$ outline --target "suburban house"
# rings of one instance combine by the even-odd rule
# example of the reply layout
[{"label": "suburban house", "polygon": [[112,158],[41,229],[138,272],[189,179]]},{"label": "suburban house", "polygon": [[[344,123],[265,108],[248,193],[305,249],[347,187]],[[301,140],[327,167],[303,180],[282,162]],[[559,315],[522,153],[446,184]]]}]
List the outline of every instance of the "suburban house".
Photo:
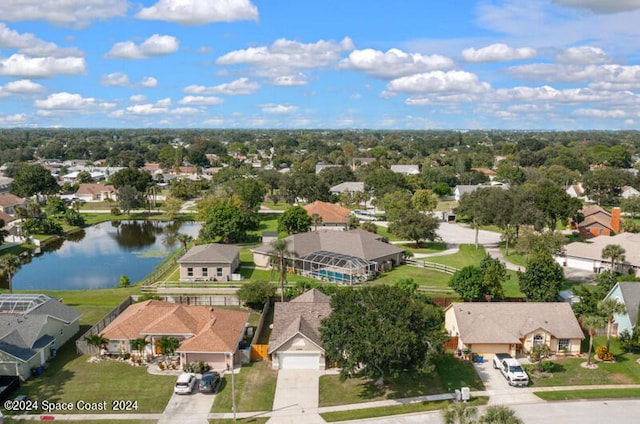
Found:
[{"label": "suburban house", "polygon": [[95,183],[84,183],[79,185],[78,189],[74,196],[86,202],[100,202],[108,200],[116,200],[116,190],[114,186]]},{"label": "suburban house", "polygon": [[[381,236],[361,230],[349,231],[323,231],[300,233],[285,238],[288,250],[291,254],[292,272],[321,280],[349,284],[363,282],[376,277],[380,271],[389,269],[403,262],[404,258],[404,250],[383,241]],[[268,244],[264,244],[252,250],[255,266],[268,267],[274,246]]]},{"label": "suburban house", "polygon": [[582,222],[574,224],[579,233],[583,237],[592,237],[604,235],[608,236],[621,232],[621,211],[619,207],[614,207],[611,212],[609,212],[603,208],[597,205],[592,205],[581,208],[578,212],[585,216]]},{"label": "suburban house", "polygon": [[336,195],[340,195],[344,193],[351,194],[358,192],[364,192],[364,182],[344,182],[334,186],[330,188],[330,192]]},{"label": "suburban house", "polygon": [[627,199],[640,196],[640,191],[631,186],[623,186],[622,189],[621,196],[623,199]]},{"label": "suburban house", "polygon": [[17,196],[10,193],[0,193],[0,211],[1,211],[9,215],[14,215],[16,207],[22,206],[26,203],[26,199]]},{"label": "suburban house", "polygon": [[274,303],[274,315],[273,328],[269,343],[268,353],[271,357],[273,369],[303,369],[324,370],[326,367],[325,352],[321,344],[320,325],[322,320],[328,317],[331,313],[330,297],[315,289],[311,289],[287,303],[280,302]]},{"label": "suburban house", "polygon": [[488,184],[470,185],[457,185],[454,190],[454,200],[458,202],[460,201],[464,194],[469,194],[480,188],[490,188],[495,187],[504,189],[508,189],[510,185],[500,182],[494,181]]},{"label": "suburban house", "polygon": [[581,183],[577,183],[579,184],[575,184],[569,185],[565,191],[570,197],[575,198],[584,198],[585,196],[585,192],[583,188]]},{"label": "suburban house", "polygon": [[57,350],[76,334],[79,329],[79,320],[82,314],[78,311],[62,303],[60,299],[51,298],[43,294],[0,294],[0,375],[18,376],[24,380],[28,379],[35,370],[42,371],[38,368],[45,364],[48,360],[56,355]]},{"label": "suburban house", "polygon": [[325,169],[340,167],[343,165],[333,164],[316,164],[315,169],[315,173],[318,174]]},{"label": "suburban house", "polygon": [[470,303],[453,303],[445,309],[445,329],[460,350],[469,349],[472,353],[482,354],[491,359],[494,353],[508,353],[515,357],[528,354],[536,344],[547,344],[553,354],[563,352],[578,355],[584,334],[568,302],[472,302]]},{"label": "suburban house", "polygon": [[638,318],[638,309],[640,305],[640,283],[636,282],[617,282],[605,297],[605,299],[613,299],[625,305],[627,313],[623,314],[614,314],[612,334],[617,337],[622,331],[627,330],[630,334],[636,325]]},{"label": "suburban house", "polygon": [[555,256],[556,262],[563,266],[580,269],[597,273],[611,269],[611,263],[609,259],[602,259],[602,250],[608,245],[618,245],[625,249],[625,261],[615,263],[615,271],[624,274],[628,273],[632,275],[637,275],[640,268],[640,251],[638,248],[640,241],[640,234],[636,233],[623,233],[612,236],[605,235],[591,238],[586,242],[573,242],[566,245],[564,250],[564,254]]},{"label": "suburban house", "polygon": [[180,357],[180,365],[201,361],[218,370],[226,369],[230,366],[233,354],[233,363],[239,363],[239,344],[244,336],[249,313],[245,311],[230,310],[210,307],[179,304],[156,300],[147,300],[130,306],[105,328],[102,333],[109,341],[105,349],[111,354],[132,353],[131,340],[145,338],[149,343],[145,349],[145,354],[153,356],[162,354],[157,343],[164,336],[178,339],[181,343],[176,352]]},{"label": "suburban house", "polygon": [[420,165],[391,165],[390,170],[397,173],[404,175],[419,175],[420,173]]},{"label": "suburban house", "polygon": [[7,177],[0,174],[0,193],[5,193],[9,192],[11,183],[12,183],[13,179],[14,178]]},{"label": "suburban house", "polygon": [[239,256],[240,248],[239,246],[214,243],[200,245],[194,246],[178,260],[180,275],[180,281],[229,281],[232,275],[238,268],[240,264]]},{"label": "suburban house", "polygon": [[348,227],[348,221],[351,210],[335,204],[319,201],[315,201],[304,206],[303,207],[311,218],[316,213],[322,220],[322,222],[317,224],[312,224],[312,229],[321,229],[325,230],[329,229],[346,230]]}]

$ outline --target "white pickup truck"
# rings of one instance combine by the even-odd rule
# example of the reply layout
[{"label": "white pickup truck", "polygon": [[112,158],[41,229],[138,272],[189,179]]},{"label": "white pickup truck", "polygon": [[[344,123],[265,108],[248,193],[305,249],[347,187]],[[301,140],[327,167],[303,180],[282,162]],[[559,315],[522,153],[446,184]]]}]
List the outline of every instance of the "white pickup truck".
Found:
[{"label": "white pickup truck", "polygon": [[493,367],[499,369],[505,378],[506,378],[509,385],[526,387],[529,382],[528,376],[520,364],[508,354],[504,353],[498,353],[494,355],[493,363]]}]

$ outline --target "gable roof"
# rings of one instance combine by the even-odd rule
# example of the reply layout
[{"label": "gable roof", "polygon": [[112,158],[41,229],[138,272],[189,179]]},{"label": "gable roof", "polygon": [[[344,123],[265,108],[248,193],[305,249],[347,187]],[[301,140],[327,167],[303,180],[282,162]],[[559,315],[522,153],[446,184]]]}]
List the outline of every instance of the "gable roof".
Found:
[{"label": "gable roof", "polygon": [[413,165],[409,164],[411,165],[391,165],[390,170],[397,173],[406,174],[419,174],[420,172],[420,166],[418,165]]},{"label": "gable roof", "polygon": [[346,192],[352,193],[353,192],[364,192],[364,182],[351,181],[349,182],[344,182],[336,185],[330,188],[330,192],[334,193],[338,193],[340,194]]},{"label": "gable roof", "polygon": [[25,202],[25,199],[10,193],[0,193],[0,207],[10,207],[14,206],[21,205]]},{"label": "gable roof", "polygon": [[231,264],[239,254],[240,250],[239,246],[216,243],[209,243],[211,244],[206,244],[194,246],[177,261],[179,264],[186,263],[227,263]]},{"label": "gable roof", "polygon": [[612,244],[619,245],[626,250],[624,263],[634,266],[640,266],[640,249],[637,248],[640,244],[640,233],[620,233],[613,236],[599,236],[591,238],[586,242],[573,242],[565,245],[565,257],[572,257],[590,259],[597,261],[603,261],[602,256],[602,251],[605,246]]},{"label": "gable roof", "polygon": [[131,305],[106,327],[103,333],[105,337],[111,340],[128,340],[153,335],[182,336],[187,338],[180,346],[177,351],[184,352],[229,352],[234,350],[244,330],[244,326],[248,318],[248,312],[222,309],[213,309],[207,306],[193,306],[154,300],[149,300]]},{"label": "gable roof", "polygon": [[[79,319],[82,314],[78,311],[64,304],[58,299],[54,299],[44,295],[21,295],[1,294],[0,299],[2,306],[0,313],[0,350],[20,360],[27,361],[37,353],[39,349],[51,343],[54,339],[53,335],[42,334],[50,320],[56,320],[66,325]],[[34,302],[23,302],[27,298],[34,300]],[[19,305],[29,305],[24,307]]]},{"label": "gable roof", "polygon": [[309,216],[311,216],[315,213],[321,217],[323,223],[347,223],[349,215],[351,214],[351,210],[335,204],[319,201],[314,201],[313,203],[303,206]]},{"label": "gable roof", "polygon": [[76,192],[77,195],[91,195],[105,193],[105,192],[114,193],[116,189],[111,185],[106,185],[95,183],[84,183],[79,185],[78,189]]},{"label": "gable roof", "polygon": [[517,344],[526,335],[538,329],[543,329],[551,334],[556,338],[583,339],[584,335],[570,305],[565,302],[533,302],[521,303],[499,302],[474,302],[470,303],[454,303],[445,309],[446,313],[452,309],[455,316],[461,341],[466,344],[483,343]]},{"label": "gable roof", "polygon": [[[633,327],[637,324],[638,316],[638,308],[640,304],[640,283],[636,282],[619,282],[615,284],[619,287],[622,296],[622,300],[626,307],[630,322]],[[609,298],[612,293],[614,292],[616,287],[614,286],[604,299]]]},{"label": "gable roof", "polygon": [[271,353],[276,350],[297,334],[299,334],[308,339],[322,349],[320,330],[321,321],[329,316],[332,312],[330,301],[330,297],[314,289],[313,289],[287,303],[275,303],[274,308],[274,317],[273,328],[270,339],[268,352]]},{"label": "gable roof", "polygon": [[610,219],[612,214],[600,206],[598,205],[589,205],[582,208],[582,209],[578,211],[584,215],[585,219],[590,216],[598,214],[602,214],[606,216]]}]

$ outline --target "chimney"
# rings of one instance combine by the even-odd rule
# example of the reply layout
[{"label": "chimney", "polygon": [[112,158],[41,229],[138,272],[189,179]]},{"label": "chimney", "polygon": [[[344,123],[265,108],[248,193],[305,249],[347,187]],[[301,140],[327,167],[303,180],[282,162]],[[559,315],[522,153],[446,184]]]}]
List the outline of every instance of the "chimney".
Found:
[{"label": "chimney", "polygon": [[614,233],[619,233],[621,230],[621,210],[619,207],[615,207],[612,209],[611,218],[611,226],[613,229]]}]

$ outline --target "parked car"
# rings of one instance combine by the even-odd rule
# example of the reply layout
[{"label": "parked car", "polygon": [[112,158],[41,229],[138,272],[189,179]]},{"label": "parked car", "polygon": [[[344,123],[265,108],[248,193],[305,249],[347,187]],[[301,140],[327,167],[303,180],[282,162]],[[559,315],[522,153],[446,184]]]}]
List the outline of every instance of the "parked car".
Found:
[{"label": "parked car", "polygon": [[197,380],[195,374],[191,373],[183,373],[179,375],[179,376],[174,388],[174,393],[179,394],[188,394],[192,393],[195,388],[196,382]]},{"label": "parked car", "polygon": [[215,372],[211,372],[203,375],[199,382],[199,391],[206,393],[217,393],[220,387],[221,381],[221,377],[219,373]]}]

